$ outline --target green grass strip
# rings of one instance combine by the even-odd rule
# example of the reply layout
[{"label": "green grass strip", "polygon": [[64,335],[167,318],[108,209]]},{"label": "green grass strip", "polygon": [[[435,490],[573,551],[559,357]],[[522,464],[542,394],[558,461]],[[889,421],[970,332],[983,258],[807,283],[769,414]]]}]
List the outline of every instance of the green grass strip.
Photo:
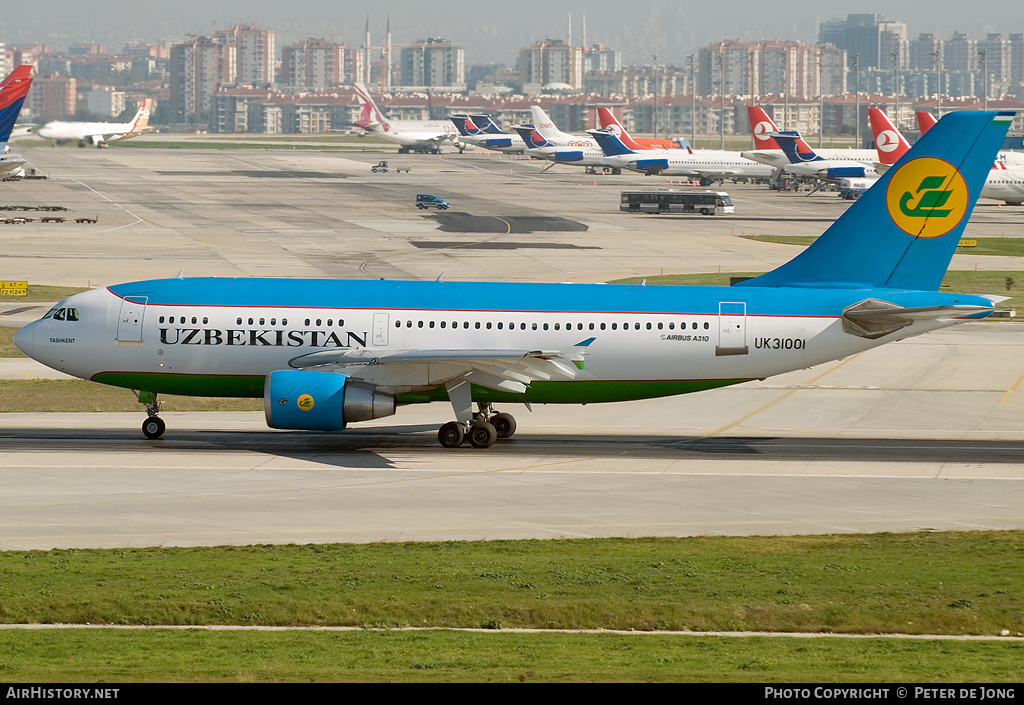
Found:
[{"label": "green grass strip", "polygon": [[[1017,237],[981,238],[975,238],[965,237],[962,241],[972,241],[977,244],[973,246],[960,245],[956,250],[956,254],[970,254],[992,256],[1024,257],[1024,238]],[[807,246],[816,240],[818,236],[789,236],[767,235],[742,235],[744,239],[780,244]]]},{"label": "green grass strip", "polygon": [[65,287],[45,285],[41,285],[29,283],[28,288],[27,296],[18,296],[0,295],[0,303],[7,304],[23,302],[57,302],[69,296],[89,290],[84,287]]},{"label": "green grass strip", "polygon": [[1024,617],[1018,597],[1024,593],[1024,531],[1005,532],[838,535],[808,537],[619,539],[233,547],[96,550],[9,551],[1,553],[0,622],[171,625],[319,625],[377,627],[429,626],[433,627],[955,634],[1024,633]]},{"label": "green grass strip", "polygon": [[[139,412],[145,411],[130,390],[100,384],[84,380],[0,380],[0,413],[23,412]],[[160,394],[159,398],[161,411],[258,411],[263,409],[263,399],[242,399],[218,397],[180,396]]]}]

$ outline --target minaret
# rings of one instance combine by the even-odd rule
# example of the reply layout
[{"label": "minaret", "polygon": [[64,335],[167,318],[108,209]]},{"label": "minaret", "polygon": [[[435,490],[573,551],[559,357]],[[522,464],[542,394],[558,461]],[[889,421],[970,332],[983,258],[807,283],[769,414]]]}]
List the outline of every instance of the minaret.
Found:
[{"label": "minaret", "polygon": [[586,21],[586,16],[584,11],[582,19],[582,45],[585,51],[588,46],[587,40]]},{"label": "minaret", "polygon": [[568,16],[568,32],[567,45],[572,47],[572,22],[571,11],[569,11]]},{"label": "minaret", "polygon": [[363,48],[363,61],[360,70],[360,76],[359,81],[365,85],[369,83],[371,73],[370,69],[371,53],[370,47],[371,41],[369,23],[369,13],[368,11],[366,21],[365,36]]},{"label": "minaret", "polygon": [[387,18],[384,54],[384,63],[382,69],[381,83],[382,89],[386,91],[390,89],[390,75],[392,58],[391,53],[392,47],[390,27],[390,13]]}]

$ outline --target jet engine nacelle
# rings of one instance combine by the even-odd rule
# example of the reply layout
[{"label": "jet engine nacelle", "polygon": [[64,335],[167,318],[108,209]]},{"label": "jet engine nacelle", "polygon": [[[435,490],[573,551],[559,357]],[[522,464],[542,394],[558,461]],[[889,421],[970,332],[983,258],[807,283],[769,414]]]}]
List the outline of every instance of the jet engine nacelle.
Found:
[{"label": "jet engine nacelle", "polygon": [[843,167],[834,167],[826,170],[825,178],[832,180],[838,180],[844,178],[864,178],[867,174],[867,167],[847,166]]},{"label": "jet engine nacelle", "polygon": [[351,381],[345,374],[304,370],[279,370],[268,375],[265,382],[265,413],[268,426],[279,429],[334,431],[344,429],[347,424],[395,414],[395,396],[378,392],[374,386]]},{"label": "jet engine nacelle", "polygon": [[583,160],[584,156],[582,151],[560,151],[555,153],[555,162],[577,162]]},{"label": "jet engine nacelle", "polygon": [[665,159],[639,159],[635,165],[638,170],[643,172],[647,175],[660,175],[662,171],[668,168],[668,161]]}]

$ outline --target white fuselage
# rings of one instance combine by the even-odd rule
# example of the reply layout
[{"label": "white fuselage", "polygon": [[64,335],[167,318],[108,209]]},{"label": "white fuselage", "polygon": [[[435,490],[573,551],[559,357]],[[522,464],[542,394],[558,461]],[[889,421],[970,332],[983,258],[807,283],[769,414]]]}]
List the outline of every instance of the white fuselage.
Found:
[{"label": "white fuselage", "polygon": [[108,142],[137,136],[141,132],[133,132],[133,123],[105,123],[71,122],[53,121],[36,130],[39,137],[61,141],[83,141],[87,140]]},{"label": "white fuselage", "polygon": [[390,121],[384,124],[375,124],[366,128],[368,132],[393,143],[406,147],[414,147],[439,146],[448,140],[460,138],[457,129],[449,121],[420,121],[404,120]]},{"label": "white fuselage", "polygon": [[479,135],[461,135],[455,139],[459,140],[473,146],[484,148],[505,153],[507,152],[524,153],[526,149],[525,143],[519,135],[507,134],[496,134],[491,133]]},{"label": "white fuselage", "polygon": [[1000,200],[1015,205],[1024,205],[1024,168],[1001,168],[991,170],[980,193],[980,197]]},{"label": "white fuselage", "polygon": [[[677,393],[672,384],[697,380],[707,388],[804,368],[955,323],[954,318],[920,321],[878,341],[847,334],[839,314],[847,305],[871,296],[872,292],[808,290],[800,296],[824,297],[835,315],[795,314],[747,315],[759,297],[779,297],[775,290],[698,287],[705,312],[643,312],[661,292],[681,287],[586,285],[505,285],[526,292],[531,286],[575,296],[626,296],[635,306],[633,311],[528,311],[458,308],[461,294],[488,286],[462,284],[451,290],[436,282],[437,294],[424,307],[400,309],[322,306],[241,306],[210,304],[137,304],[102,288],[74,296],[59,305],[75,309],[75,320],[44,318],[23,328],[16,338],[18,347],[44,364],[74,376],[137,389],[156,389],[161,382],[141,380],[189,380],[191,393],[217,395],[218,380],[252,378],[258,386],[269,373],[297,366],[296,361],[313,353],[334,355],[338,362],[330,369],[396,394],[426,392],[444,383],[452,374],[443,362],[408,367],[367,364],[366,360],[397,351],[466,350],[485,352],[510,349],[564,350],[593,337],[577,379],[559,383],[602,382],[621,386],[618,398],[639,398]],[[596,393],[581,383],[577,391],[542,391],[533,400],[575,403],[609,400],[606,392]],[[402,282],[369,282],[363,288],[370,293],[410,284]],[[630,391],[630,387],[644,382],[664,385],[664,392]],[[361,362],[346,366],[342,352],[362,353]]]},{"label": "white fuselage", "polygon": [[[851,149],[823,149],[815,150],[817,154],[827,160],[839,160],[873,168],[878,159],[877,150]],[[741,152],[742,156],[747,159],[774,167],[789,170],[792,165],[789,159],[781,149],[755,149]]]},{"label": "white fuselage", "polygon": [[756,163],[742,157],[739,153],[717,150],[697,150],[692,152],[682,149],[651,149],[608,158],[619,166],[642,172],[651,171],[642,164],[655,160],[665,160],[668,165],[656,173],[666,176],[704,176],[712,178],[738,177],[753,178],[771,177],[773,171],[770,167]]}]

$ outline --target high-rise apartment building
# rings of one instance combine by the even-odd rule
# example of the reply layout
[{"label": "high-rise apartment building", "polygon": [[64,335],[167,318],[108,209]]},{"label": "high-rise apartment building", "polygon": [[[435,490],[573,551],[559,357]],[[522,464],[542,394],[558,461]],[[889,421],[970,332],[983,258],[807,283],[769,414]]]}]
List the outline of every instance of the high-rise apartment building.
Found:
[{"label": "high-rise apartment building", "polygon": [[321,90],[344,82],[346,46],[333,43],[325,39],[311,39],[286,47],[282,49],[281,84],[285,86],[303,88],[313,90]]},{"label": "high-rise apartment building", "polygon": [[170,108],[173,115],[181,121],[210,110],[210,97],[220,86],[234,84],[236,75],[236,47],[217,38],[199,37],[171,47],[170,58]]},{"label": "high-rise apartment building", "polygon": [[460,87],[465,85],[465,51],[463,45],[453,44],[442,38],[430,38],[400,48],[400,59],[399,85],[406,86],[441,87]]},{"label": "high-rise apartment building", "polygon": [[942,66],[943,58],[944,42],[931,33],[920,33],[917,39],[909,40],[908,45],[908,55],[907,68],[913,71],[935,71]]},{"label": "high-rise apartment building", "polygon": [[905,23],[891,21],[878,14],[848,14],[845,20],[837,19],[819,24],[819,44],[829,43],[846,52],[849,61],[856,54],[860,69],[876,68],[887,69],[894,65],[894,51],[899,58],[901,65],[905,66],[906,55],[907,27]]},{"label": "high-rise apartment building", "polygon": [[33,118],[48,119],[58,119],[65,118],[74,114],[76,109],[76,79],[55,75],[44,77],[35,77],[25,103]]},{"label": "high-rise apartment building", "polygon": [[260,26],[252,24],[241,24],[214,33],[214,38],[235,47],[236,74],[232,82],[256,85],[265,85],[275,82],[275,33],[270,30],[263,30]]},{"label": "high-rise apartment building", "polygon": [[561,40],[546,39],[520,50],[519,61],[520,81],[525,84],[538,84],[563,83],[575,88],[582,88],[583,60],[583,47],[574,47]]},{"label": "high-rise apartment building", "polygon": [[820,95],[841,95],[847,91],[846,52],[829,45],[811,45],[794,41],[765,41],[753,42],[729,41],[709,45],[698,50],[698,95],[761,95],[776,94],[798,99],[816,98]]},{"label": "high-rise apartment building", "polygon": [[978,67],[977,44],[976,40],[972,40],[966,33],[955,32],[952,39],[944,42],[943,53],[943,70],[962,73],[968,73],[976,71]]}]

